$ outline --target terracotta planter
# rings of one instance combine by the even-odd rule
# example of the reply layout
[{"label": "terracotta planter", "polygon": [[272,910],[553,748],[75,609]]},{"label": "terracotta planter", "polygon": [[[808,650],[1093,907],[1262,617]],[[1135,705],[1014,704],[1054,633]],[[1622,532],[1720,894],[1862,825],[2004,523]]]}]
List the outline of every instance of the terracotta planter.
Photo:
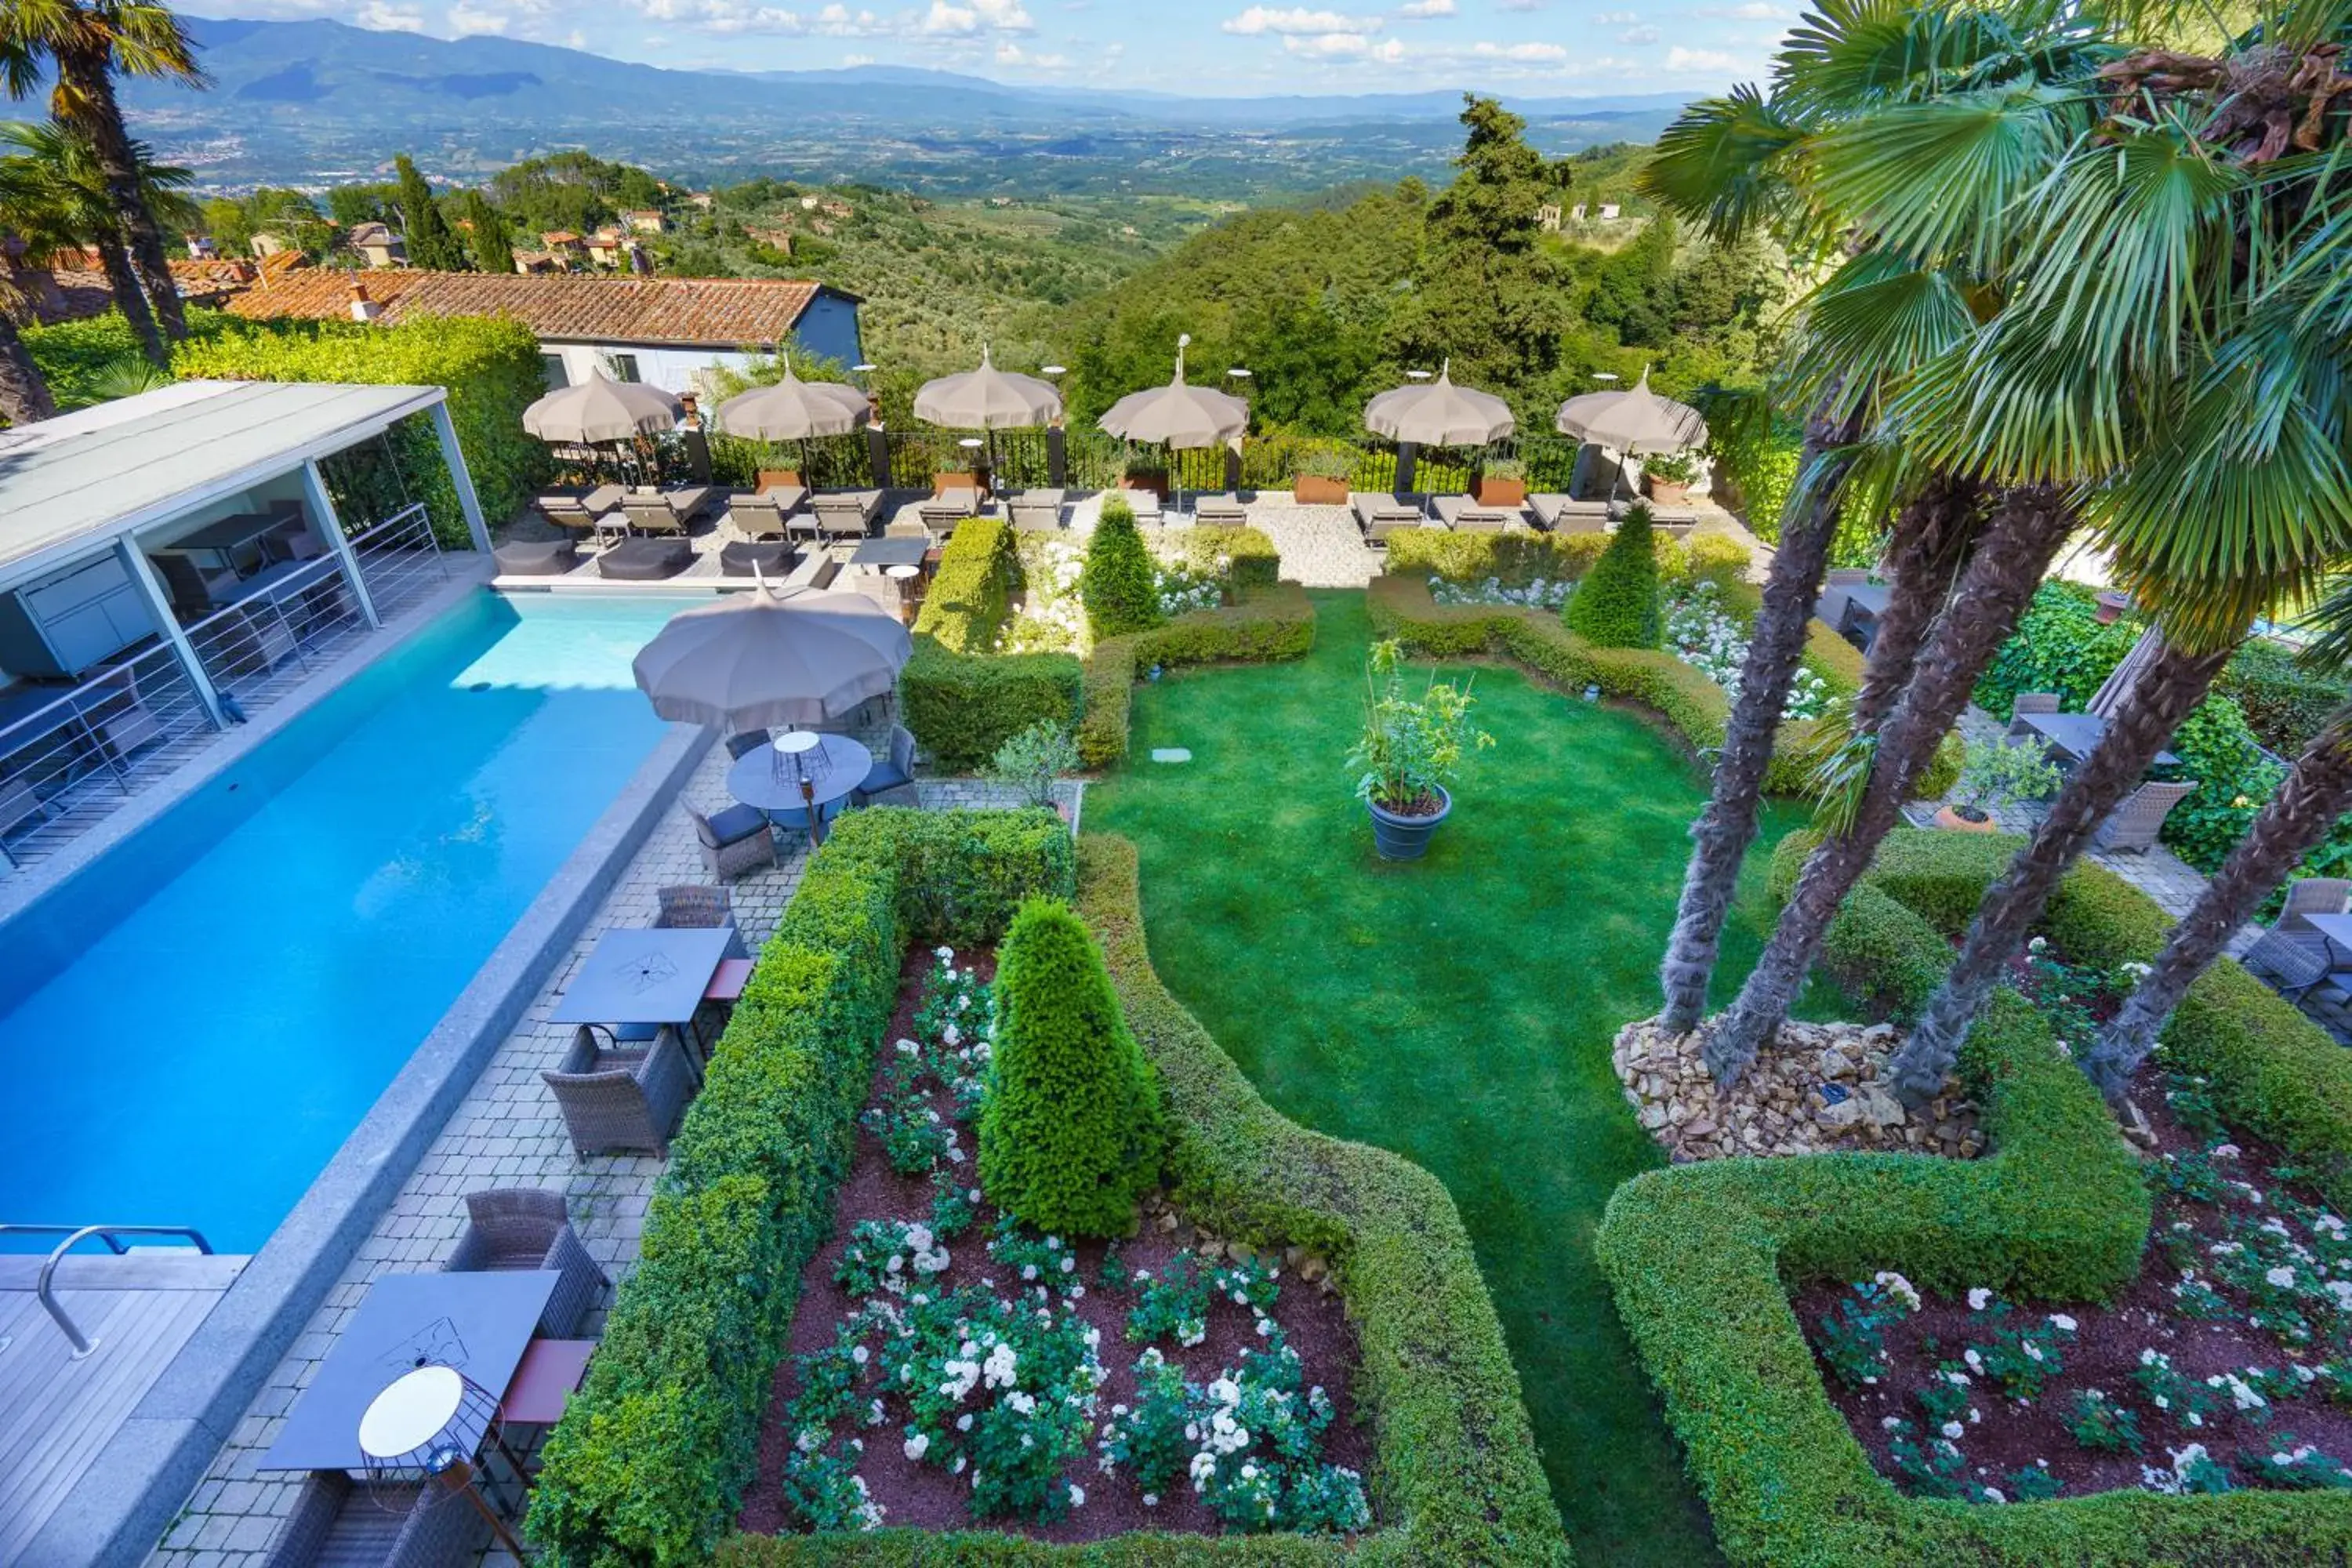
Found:
[{"label": "terracotta planter", "polygon": [[935,472],[933,495],[935,500],[950,488],[978,489],[982,488],[982,476],[979,471]]},{"label": "terracotta planter", "polygon": [[1934,819],[1936,826],[1948,830],[1989,834],[2000,831],[1998,823],[1989,816],[1983,821],[1973,821],[1960,815],[1957,808],[1948,805],[1938,810]]},{"label": "terracotta planter", "polygon": [[1476,485],[1475,499],[1481,507],[1510,509],[1524,506],[1528,495],[1525,480],[1489,478],[1481,476]]},{"label": "terracotta planter", "polygon": [[1688,483],[1670,481],[1652,477],[1647,479],[1647,487],[1652,499],[1662,505],[1677,506],[1687,501],[1690,492]]},{"label": "terracotta planter", "polygon": [[1317,476],[1298,475],[1294,477],[1294,500],[1299,505],[1347,505],[1349,499],[1349,489],[1346,479]]},{"label": "terracotta planter", "polygon": [[1165,474],[1130,474],[1123,477],[1120,489],[1151,492],[1164,500],[1168,494],[1167,479]]},{"label": "terracotta planter", "polygon": [[2112,624],[2118,620],[2130,603],[2129,596],[2122,592],[2111,590],[2097,595],[2095,615],[2098,624]]},{"label": "terracotta planter", "polygon": [[759,491],[764,492],[772,489],[803,487],[803,481],[799,471],[791,469],[761,469],[757,472],[756,487]]}]

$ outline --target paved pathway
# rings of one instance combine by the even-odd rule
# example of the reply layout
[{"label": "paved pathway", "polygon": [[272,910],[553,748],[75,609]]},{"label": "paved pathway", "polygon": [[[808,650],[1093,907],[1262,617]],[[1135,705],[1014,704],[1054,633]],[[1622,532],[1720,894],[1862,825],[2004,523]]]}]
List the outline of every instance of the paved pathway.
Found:
[{"label": "paved pathway", "polygon": [[[149,1568],[259,1568],[299,1489],[300,1477],[256,1471],[255,1463],[274,1439],[284,1416],[377,1277],[435,1268],[464,1230],[463,1194],[491,1185],[537,1185],[564,1191],[583,1242],[615,1282],[632,1269],[651,1189],[664,1167],[651,1156],[576,1156],[540,1074],[562,1057],[572,1027],[546,1022],[546,1015],[596,939],[608,929],[649,924],[660,886],[709,880],[688,821],[674,809],[667,813],[583,931],[572,954],[482,1074],[263,1389],[149,1561]],[[754,952],[765,942],[799,882],[806,855],[805,840],[786,834],[781,865],[739,879],[730,889],[739,923]],[[922,782],[925,808],[1016,805],[1005,787],[970,779]],[[684,797],[708,811],[728,804],[723,780],[731,758],[715,746],[687,784]],[[606,1299],[581,1331],[590,1338],[600,1332]],[[1059,791],[1075,814],[1081,786],[1065,784]],[[485,1562],[506,1564],[504,1553],[492,1551]]]}]

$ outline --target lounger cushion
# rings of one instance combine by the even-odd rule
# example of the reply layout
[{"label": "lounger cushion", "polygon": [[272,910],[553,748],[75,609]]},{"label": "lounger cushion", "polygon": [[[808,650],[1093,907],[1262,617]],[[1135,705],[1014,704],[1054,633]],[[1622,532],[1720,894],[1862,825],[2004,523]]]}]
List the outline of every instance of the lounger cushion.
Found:
[{"label": "lounger cushion", "polygon": [[629,538],[614,546],[596,558],[600,576],[617,581],[656,581],[677,575],[692,563],[693,548],[683,537]]},{"label": "lounger cushion", "polygon": [[753,576],[755,564],[759,574],[772,580],[788,574],[796,553],[790,544],[782,542],[757,542],[738,541],[725,543],[720,552],[721,575],[731,577]]},{"label": "lounger cushion", "polygon": [[714,836],[721,846],[729,845],[767,830],[770,826],[766,814],[758,808],[739,803],[712,815],[709,819]]},{"label": "lounger cushion", "polygon": [[560,575],[574,569],[578,563],[576,541],[567,538],[544,541],[510,541],[497,547],[494,552],[498,574],[503,576]]}]

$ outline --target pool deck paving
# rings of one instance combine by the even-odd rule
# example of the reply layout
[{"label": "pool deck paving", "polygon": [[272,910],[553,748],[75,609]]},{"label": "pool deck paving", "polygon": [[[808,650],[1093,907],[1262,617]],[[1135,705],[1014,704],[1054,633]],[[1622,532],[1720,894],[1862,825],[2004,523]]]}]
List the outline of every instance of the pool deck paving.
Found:
[{"label": "pool deck paving", "polygon": [[[688,821],[669,808],[577,936],[567,956],[449,1118],[257,1396],[147,1561],[152,1568],[259,1568],[300,1489],[301,1475],[258,1471],[257,1465],[373,1280],[387,1274],[433,1269],[465,1229],[464,1194],[487,1186],[536,1185],[564,1192],[582,1242],[616,1284],[635,1265],[647,1204],[664,1163],[649,1156],[577,1156],[540,1074],[561,1058],[573,1031],[546,1016],[584,957],[605,931],[650,924],[659,887],[709,880]],[[738,922],[754,952],[766,941],[799,883],[808,853],[805,838],[788,833],[780,838],[780,863],[729,885]],[[926,809],[1016,804],[1003,786],[968,780],[924,780],[918,788]],[[696,765],[682,797],[707,811],[728,805],[724,781],[731,758],[716,745]],[[600,1332],[608,1292],[581,1331],[589,1338]],[[1078,788],[1064,785],[1075,816]],[[505,1554],[491,1550],[485,1562],[505,1564]]]}]

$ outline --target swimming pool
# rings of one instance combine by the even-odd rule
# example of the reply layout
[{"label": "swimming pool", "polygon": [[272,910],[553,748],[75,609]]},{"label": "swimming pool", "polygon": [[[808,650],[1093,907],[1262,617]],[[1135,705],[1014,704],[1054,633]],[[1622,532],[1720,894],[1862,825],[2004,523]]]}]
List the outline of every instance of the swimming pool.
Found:
[{"label": "swimming pool", "polygon": [[651,751],[665,729],[631,682],[630,658],[680,605],[677,600],[506,599],[483,590],[14,920],[0,938],[0,1222],[195,1225],[224,1252],[258,1249]]}]

